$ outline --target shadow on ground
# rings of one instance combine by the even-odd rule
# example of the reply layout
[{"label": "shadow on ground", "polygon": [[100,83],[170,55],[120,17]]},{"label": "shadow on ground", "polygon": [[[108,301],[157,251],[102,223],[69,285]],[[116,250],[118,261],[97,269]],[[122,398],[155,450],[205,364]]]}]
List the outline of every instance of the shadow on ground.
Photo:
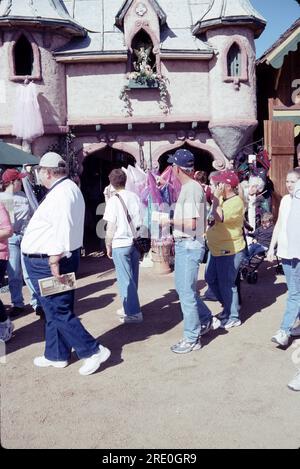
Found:
[{"label": "shadow on ground", "polygon": [[[281,275],[279,276],[276,275],[276,265],[265,262],[260,266],[258,273],[258,280],[256,284],[248,284],[245,280],[241,282],[241,292],[242,298],[241,315],[241,319],[244,323],[246,321],[255,314],[260,313],[265,309],[276,302],[276,299],[287,291],[287,285],[286,287],[285,277]],[[281,282],[275,283],[275,282],[278,278]]]},{"label": "shadow on ground", "polygon": [[[153,336],[162,334],[173,328],[182,321],[182,315],[176,291],[172,289],[160,297],[143,306],[144,323],[129,325],[118,325],[98,338],[99,342],[113,350],[112,356],[105,367],[113,366],[123,362],[121,357],[123,346],[131,343],[144,341]],[[90,275],[96,275],[96,282],[78,288],[76,292],[76,313],[81,316],[90,311],[105,308],[114,301],[117,293],[104,293],[106,288],[110,287],[116,282],[115,278],[105,278],[106,274],[110,274],[113,268],[113,262],[105,257],[98,258],[88,257],[82,259],[79,276],[83,278]],[[243,281],[241,286],[242,298],[241,318],[244,323],[253,315],[260,312],[275,302],[277,297],[287,292],[284,276],[281,283],[275,283],[276,277],[275,266],[265,263],[259,269],[258,283],[253,285]],[[8,354],[32,344],[44,341],[44,321],[37,320],[18,329],[14,339],[6,345]],[[202,347],[206,346],[219,335],[228,334],[223,328],[209,333],[202,338]],[[198,288],[202,289],[206,285],[201,279],[198,283]],[[88,297],[98,292],[99,296]]]}]

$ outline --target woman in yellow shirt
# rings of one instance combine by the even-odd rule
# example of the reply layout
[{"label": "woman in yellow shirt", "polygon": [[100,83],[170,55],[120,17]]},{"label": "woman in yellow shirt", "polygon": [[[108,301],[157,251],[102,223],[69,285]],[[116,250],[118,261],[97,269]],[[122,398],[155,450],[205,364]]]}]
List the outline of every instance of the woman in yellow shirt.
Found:
[{"label": "woman in yellow shirt", "polygon": [[236,280],[241,262],[245,254],[245,242],[243,234],[244,206],[242,199],[236,194],[235,189],[239,185],[239,180],[235,172],[231,170],[225,170],[215,175],[211,178],[213,183],[216,187],[214,191],[208,230],[206,234],[207,242],[210,252],[206,269],[205,279],[219,301],[223,304],[224,310],[219,316],[221,323],[221,327],[228,329],[242,324],[239,318],[239,307],[238,292],[236,284]]}]

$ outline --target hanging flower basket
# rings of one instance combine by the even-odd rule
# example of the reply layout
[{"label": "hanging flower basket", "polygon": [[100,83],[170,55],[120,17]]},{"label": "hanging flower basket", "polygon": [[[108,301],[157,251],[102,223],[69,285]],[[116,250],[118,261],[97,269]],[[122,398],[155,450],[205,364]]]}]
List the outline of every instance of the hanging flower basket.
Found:
[{"label": "hanging flower basket", "polygon": [[148,79],[144,78],[146,79],[129,79],[127,87],[130,89],[141,89],[154,88],[158,88],[159,86],[159,84],[157,80],[155,79]]},{"label": "hanging flower basket", "polygon": [[169,97],[167,89],[167,79],[164,77],[153,72],[150,67],[143,71],[139,71],[132,72],[127,74],[127,82],[121,90],[120,95],[120,99],[124,101],[124,110],[127,116],[132,116],[133,112],[128,92],[132,89],[159,89],[160,101],[159,107],[164,112],[162,113],[167,114],[170,112],[170,108]]}]

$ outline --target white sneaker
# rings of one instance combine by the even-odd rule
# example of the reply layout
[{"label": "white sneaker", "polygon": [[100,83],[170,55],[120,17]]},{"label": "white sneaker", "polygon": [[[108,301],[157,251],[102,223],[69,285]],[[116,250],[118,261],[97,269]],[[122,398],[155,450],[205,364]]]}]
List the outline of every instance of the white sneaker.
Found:
[{"label": "white sneaker", "polygon": [[14,330],[14,325],[8,317],[5,321],[0,323],[0,340],[4,341],[5,342],[9,341],[11,339],[13,330]]},{"label": "white sneaker", "polygon": [[47,367],[52,366],[56,368],[63,368],[67,366],[68,365],[68,361],[56,361],[48,360],[45,356],[42,356],[34,358],[33,362],[35,366],[40,367]]},{"label": "white sneaker", "polygon": [[271,339],[271,341],[278,344],[279,345],[284,346],[288,345],[289,340],[289,336],[285,331],[281,330],[279,330]]},{"label": "white sneaker", "polygon": [[80,375],[89,375],[97,371],[101,364],[102,363],[104,362],[110,357],[111,353],[109,349],[105,347],[100,345],[99,348],[99,352],[96,353],[84,360],[84,363],[79,370]]},{"label": "white sneaker", "polygon": [[241,325],[241,321],[238,319],[229,319],[221,321],[220,328],[226,329],[227,330],[231,328],[240,326]]},{"label": "white sneaker", "polygon": [[124,324],[140,323],[143,322],[143,315],[141,311],[140,313],[133,315],[124,315],[124,316],[119,318],[120,322]]},{"label": "white sneaker", "polygon": [[288,383],[288,387],[293,390],[296,391],[300,391],[300,370],[299,370],[293,379]]},{"label": "white sneaker", "polygon": [[214,330],[218,329],[221,325],[221,321],[215,316],[213,316],[212,329]]},{"label": "white sneaker", "polygon": [[293,337],[295,337],[300,336],[300,325],[296,327],[291,329],[290,331],[290,335]]}]

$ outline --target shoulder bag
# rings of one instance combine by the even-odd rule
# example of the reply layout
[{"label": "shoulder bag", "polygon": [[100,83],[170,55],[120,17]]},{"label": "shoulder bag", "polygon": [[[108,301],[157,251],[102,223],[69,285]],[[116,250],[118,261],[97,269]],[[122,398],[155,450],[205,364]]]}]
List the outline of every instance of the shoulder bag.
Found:
[{"label": "shoulder bag", "polygon": [[149,237],[142,237],[138,235],[136,230],[133,224],[132,219],[125,204],[123,200],[119,194],[115,194],[118,198],[120,201],[122,205],[128,221],[130,227],[133,235],[133,243],[136,248],[139,252],[141,256],[141,258],[145,254],[149,252],[151,247],[151,238]]}]

